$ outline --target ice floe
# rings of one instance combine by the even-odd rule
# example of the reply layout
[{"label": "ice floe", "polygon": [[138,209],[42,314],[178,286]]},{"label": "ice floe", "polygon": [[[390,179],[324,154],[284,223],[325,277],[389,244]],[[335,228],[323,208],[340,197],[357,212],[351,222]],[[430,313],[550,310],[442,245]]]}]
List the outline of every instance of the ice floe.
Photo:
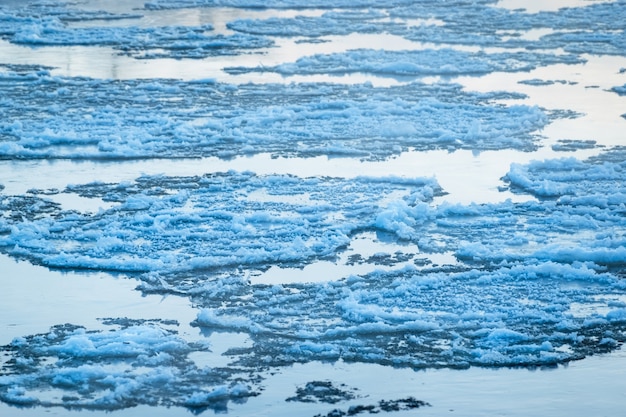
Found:
[{"label": "ice floe", "polygon": [[275,85],[255,84],[233,85],[207,80],[188,82],[169,80],[121,81],[51,76],[47,70],[11,66],[0,74],[1,101],[7,117],[0,124],[0,132],[5,139],[0,144],[0,159],[60,158],[91,159],[167,158],[216,156],[226,158],[242,154],[270,153],[283,156],[343,155],[372,159],[383,159],[408,149],[515,149],[530,150],[535,148],[536,133],[550,121],[550,115],[536,106],[497,104],[497,100],[523,98],[521,94],[503,92],[481,93],[466,92],[457,84],[427,84],[419,83],[387,88],[374,87],[370,84],[344,85],[318,83]]},{"label": "ice floe", "polygon": [[[197,59],[218,55],[234,55],[244,52],[272,46],[274,42],[269,39],[253,35],[241,34],[228,35],[211,33],[213,29],[212,25],[192,26],[173,26],[144,28],[135,26],[123,27],[106,26],[96,27],[69,27],[61,17],[43,17],[39,18],[5,15],[0,15],[0,23],[3,28],[0,32],[3,38],[15,44],[34,47],[51,46],[109,46],[123,54],[138,58],[193,58]],[[70,13],[71,18],[82,21],[93,16],[86,17]]]},{"label": "ice floe", "polygon": [[68,28],[52,22],[43,24],[29,26],[24,24],[9,40],[16,44],[32,46],[52,46],[61,45],[65,46],[82,45],[111,46],[122,54],[142,59],[151,58],[204,58],[217,55],[235,55],[242,52],[272,46],[273,42],[266,38],[242,34],[227,35],[217,34],[211,34],[212,27],[208,25],[195,27],[125,28],[94,27],[84,28]]},{"label": "ice floe", "polygon": [[[83,21],[140,20],[141,14],[83,10],[59,3],[36,5],[21,9],[5,8],[0,17],[0,34],[11,42],[33,45],[112,45],[125,53],[140,58],[199,58],[223,54],[236,54],[273,45],[268,36],[292,36],[314,38],[330,35],[345,35],[353,33],[393,34],[410,40],[441,45],[466,45],[487,47],[565,50],[578,54],[586,53],[623,55],[624,29],[620,23],[625,13],[622,1],[594,3],[584,7],[574,7],[536,13],[493,7],[495,2],[415,2],[397,1],[384,3],[367,1],[347,4],[333,2],[332,8],[326,2],[277,1],[273,2],[239,1],[193,1],[164,2],[156,1],[144,3],[145,10],[155,10],[198,7],[217,8],[322,10],[336,9],[317,16],[298,16],[263,19],[239,19],[227,23],[227,28],[241,33],[230,35],[205,33],[210,27],[184,27],[139,28],[135,26],[123,27],[68,27],[67,22]],[[543,29],[551,30],[535,39],[527,37],[525,33]],[[415,19],[421,19],[419,24],[411,24]]]},{"label": "ice floe", "polygon": [[626,84],[622,85],[624,86],[617,86],[612,88],[612,92],[613,91],[620,95],[626,95]]},{"label": "ice floe", "polygon": [[[191,80],[153,78],[125,80],[56,75],[48,64],[0,62],[0,159],[7,164],[25,160],[110,161],[98,168],[101,174],[122,159],[196,159],[192,174],[152,174],[94,181],[85,179],[37,181],[35,187],[0,184],[0,253],[62,271],[105,270],[136,279],[141,293],[183,296],[196,310],[185,320],[199,335],[182,332],[177,320],[116,317],[100,319],[101,325],[55,324],[45,333],[20,336],[0,348],[0,401],[18,407],[45,406],[109,411],[141,406],[186,407],[194,413],[228,411],[230,402],[242,402],[263,393],[265,377],[289,366],[324,362],[407,368],[550,367],[617,349],[626,341],[626,151],[603,143],[602,137],[552,136],[547,151],[593,155],[591,159],[557,158],[513,163],[501,173],[500,190],[523,196],[520,200],[490,199],[472,203],[445,201],[446,189],[433,177],[364,173],[306,175],[217,169],[210,164],[253,155],[298,162],[320,156],[390,162],[408,151],[525,152],[540,148],[542,130],[558,119],[579,117],[577,110],[538,107],[519,92],[576,85],[570,76],[549,71],[594,60],[594,55],[624,57],[624,0],[532,13],[501,8],[496,1],[372,1],[150,0],[131,13],[82,9],[81,4],[50,2],[0,7],[0,38],[31,50],[82,45],[160,64],[169,59],[196,61],[259,52],[259,63],[219,61],[230,74],[272,73],[284,75],[284,83],[228,84],[200,73]],[[430,405],[413,397],[343,406],[356,398],[354,389],[316,377],[282,396],[288,402],[342,403],[327,416],[407,410]],[[219,34],[204,20],[151,25],[142,16],[180,8],[230,8],[291,10],[271,18],[234,17]],[[366,35],[403,40],[402,49],[349,48],[345,37]],[[510,91],[500,91],[496,82],[481,93],[453,81],[505,73]],[[625,87],[615,79],[596,88],[597,93],[621,101]],[[396,84],[384,87],[340,77],[358,73],[370,78],[393,77]],[[292,56],[274,54],[271,65],[261,65],[263,54],[288,45],[303,49]],[[334,44],[306,54],[304,46]],[[606,63],[616,75],[622,60]]]},{"label": "ice floe", "polygon": [[54,326],[48,333],[18,338],[6,347],[13,353],[0,378],[0,400],[21,407],[43,406],[47,407],[60,406],[75,408],[99,410],[113,410],[141,405],[186,407],[197,413],[207,409],[218,411],[226,410],[229,401],[243,401],[252,395],[258,395],[246,384],[239,381],[237,369],[198,367],[189,357],[192,353],[210,350],[204,343],[190,343],[179,337],[172,323],[145,320],[109,319],[105,323],[112,328],[108,331],[90,331],[79,326],[67,325]]},{"label": "ice floe", "polygon": [[[367,8],[388,7],[382,4],[374,0],[363,0],[351,1],[343,0],[331,3],[321,0],[308,1],[296,0],[274,0],[270,1],[254,0],[182,0],[168,1],[157,0],[145,2],[145,9],[168,9],[179,8],[202,7],[227,7],[246,8],[253,9],[257,8],[264,9],[302,9],[313,8],[317,9],[334,8]],[[394,0],[388,5],[396,5],[411,4],[411,0]]]},{"label": "ice floe", "polygon": [[[144,177],[128,184],[89,184],[69,187],[72,192],[119,203],[116,207],[93,214],[60,211],[42,197],[3,197],[2,248],[7,253],[54,267],[107,269],[142,272],[143,291],[185,294],[202,308],[195,324],[211,331],[247,332],[255,344],[237,354],[236,362],[245,367],[262,363],[273,366],[312,360],[345,360],[415,367],[489,365],[527,366],[552,365],[615,348],[624,338],[622,296],[625,284],[619,272],[626,258],[623,150],[616,149],[584,162],[572,158],[513,165],[505,178],[510,187],[537,195],[536,202],[459,205],[429,203],[439,187],[429,179],[359,178],[352,180],[266,176],[235,172],[199,177]],[[296,282],[279,285],[250,284],[247,274],[277,264],[301,264],[338,255],[360,230],[379,230],[416,243],[423,254],[451,251],[461,262],[423,267],[418,257],[411,266],[402,256],[401,267],[351,275],[339,280],[317,283]],[[607,313],[580,307],[606,303]]]},{"label": "ice floe", "polygon": [[[59,212],[57,203],[31,196],[1,198],[4,210],[2,229],[11,233],[2,237],[2,245],[15,255],[28,253],[45,266],[67,268],[98,269],[125,271],[164,271],[177,272],[201,269],[237,268],[243,265],[256,265],[262,269],[277,263],[307,263],[317,259],[335,256],[337,249],[349,243],[349,236],[359,230],[374,227],[380,210],[390,198],[404,197],[407,205],[418,208],[441,190],[433,179],[374,178],[362,177],[350,180],[327,178],[300,178],[280,175],[260,177],[250,173],[229,172],[199,177],[145,177],[128,184],[90,184],[70,187],[67,191],[83,196],[119,203],[112,208],[95,213]],[[27,216],[31,223],[18,226],[13,220],[20,216]],[[256,193],[266,194],[262,199],[255,198]],[[55,217],[42,218],[56,210]]]},{"label": "ice floe", "polygon": [[554,55],[542,53],[521,52],[492,53],[459,51],[452,49],[431,49],[408,51],[367,50],[362,49],[332,54],[303,57],[292,63],[281,64],[276,66],[264,66],[252,68],[228,67],[224,71],[231,73],[242,73],[250,71],[277,72],[284,75],[329,73],[334,74],[348,74],[358,72],[387,76],[428,76],[437,75],[444,76],[479,75],[499,71],[505,72],[522,71],[529,71],[541,65],[584,63],[584,60],[574,55]]}]

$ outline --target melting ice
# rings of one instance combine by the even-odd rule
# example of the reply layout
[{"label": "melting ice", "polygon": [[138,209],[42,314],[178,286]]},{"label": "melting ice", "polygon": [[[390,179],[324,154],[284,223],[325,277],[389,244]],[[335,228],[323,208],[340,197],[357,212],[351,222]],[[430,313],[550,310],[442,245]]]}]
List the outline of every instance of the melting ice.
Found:
[{"label": "melting ice", "polygon": [[[600,137],[578,138],[542,136],[551,125],[584,118],[573,106],[551,108],[530,103],[528,95],[496,86],[475,92],[462,79],[584,65],[598,55],[624,57],[624,1],[614,1],[533,13],[497,7],[494,1],[463,2],[395,1],[324,2],[272,1],[155,0],[107,10],[51,1],[0,7],[0,36],[5,44],[33,51],[51,47],[111,48],[111,54],[160,65],[169,62],[213,62],[223,79],[198,77],[122,79],[67,74],[29,54],[27,62],[0,62],[0,170],[42,159],[75,163],[101,161],[101,178],[40,181],[44,186],[13,193],[14,184],[0,184],[0,251],[8,256],[61,271],[106,271],[135,279],[141,293],[171,295],[191,300],[196,315],[191,324],[201,335],[190,339],[171,318],[100,317],[98,329],[69,323],[51,323],[49,332],[20,336],[1,348],[0,400],[10,405],[115,410],[144,405],[227,411],[232,403],[263,395],[264,372],[320,361],[409,368],[528,367],[553,366],[618,349],[626,338],[626,188],[626,151]],[[321,156],[390,164],[410,152],[534,152],[547,148],[550,158],[513,163],[499,174],[502,194],[524,197],[463,203],[446,200],[448,191],[435,176],[356,173],[345,175],[217,169],[209,161],[225,164],[248,155],[300,162]],[[151,25],[145,16],[181,9],[247,10],[244,18],[233,18],[219,31],[206,21]],[[122,179],[105,171],[128,160],[192,161],[194,174],[151,173]],[[328,48],[338,38],[367,34],[400,39],[413,49]],[[528,76],[519,88],[578,87],[564,76],[547,79]],[[303,48],[297,56],[282,56],[277,52],[287,41]],[[280,75],[279,81],[249,83],[251,73]],[[621,80],[600,93],[622,98],[625,86]],[[336,388],[318,381],[305,387]],[[353,73],[375,82],[353,82]],[[613,68],[613,77],[624,73],[625,66]],[[264,53],[277,63],[262,64]],[[254,8],[270,8],[254,18]],[[377,82],[392,76],[392,85]]]}]

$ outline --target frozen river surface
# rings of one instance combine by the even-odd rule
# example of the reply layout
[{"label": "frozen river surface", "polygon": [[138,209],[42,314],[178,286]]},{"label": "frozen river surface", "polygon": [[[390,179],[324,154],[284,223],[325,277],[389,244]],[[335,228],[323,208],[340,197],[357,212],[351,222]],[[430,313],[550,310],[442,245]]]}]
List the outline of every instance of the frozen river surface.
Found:
[{"label": "frozen river surface", "polygon": [[239,416],[450,415],[567,416],[621,415],[626,404],[625,356],[626,322],[626,1],[440,1],[162,0],[87,0],[70,3],[51,1],[0,1],[0,416],[74,415],[161,416],[225,413]]}]

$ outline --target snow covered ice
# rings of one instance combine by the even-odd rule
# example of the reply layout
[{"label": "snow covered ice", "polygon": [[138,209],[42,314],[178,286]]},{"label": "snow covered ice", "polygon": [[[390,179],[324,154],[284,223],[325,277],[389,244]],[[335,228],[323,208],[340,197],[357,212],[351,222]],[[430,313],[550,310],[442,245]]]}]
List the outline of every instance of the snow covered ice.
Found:
[{"label": "snow covered ice", "polygon": [[[432,86],[419,83],[398,87],[382,88],[366,85],[336,85],[321,83],[278,85],[229,85],[212,82],[183,82],[170,80],[128,81],[54,77],[45,69],[36,70],[29,67],[9,67],[0,82],[11,119],[2,122],[1,132],[14,139],[0,144],[0,159],[42,158],[109,159],[212,156],[227,157],[271,152],[276,155],[301,156],[330,155],[383,158],[409,148],[430,149],[473,149],[534,148],[536,139],[532,133],[547,124],[550,116],[537,107],[524,105],[498,106],[496,100],[517,99],[520,95],[497,92],[488,94],[464,93],[459,85]],[[270,91],[282,98],[278,104]],[[50,120],[49,113],[59,115]]]},{"label": "snow covered ice", "polygon": [[[367,1],[350,2],[162,0],[119,2],[92,0],[81,2],[8,2],[0,7],[0,258],[2,284],[24,298],[36,280],[92,280],[97,287],[109,286],[97,307],[78,302],[84,314],[36,314],[27,308],[40,302],[43,312],[57,304],[31,298],[17,304],[7,292],[0,322],[0,414],[20,416],[54,406],[55,410],[173,415],[225,412],[237,415],[352,415],[362,413],[444,415],[453,407],[470,414],[589,415],[586,407],[549,409],[539,401],[514,411],[508,403],[471,401],[473,390],[460,405],[437,394],[442,371],[453,382],[497,368],[491,387],[516,387],[522,371],[551,368],[558,377],[571,368],[611,382],[611,388],[592,392],[607,414],[615,414],[626,388],[610,371],[625,364],[621,347],[626,337],[626,150],[623,136],[626,72],[625,1],[563,2],[564,8],[526,9],[495,1]],[[364,371],[388,376],[389,389],[360,376]],[[533,398],[563,395],[536,383]],[[87,297],[83,286],[64,284],[74,297]],[[130,311],[114,300],[129,292]],[[183,301],[153,305],[158,297]],[[65,300],[65,294],[54,290],[49,299]],[[21,285],[19,270],[30,275]]]}]

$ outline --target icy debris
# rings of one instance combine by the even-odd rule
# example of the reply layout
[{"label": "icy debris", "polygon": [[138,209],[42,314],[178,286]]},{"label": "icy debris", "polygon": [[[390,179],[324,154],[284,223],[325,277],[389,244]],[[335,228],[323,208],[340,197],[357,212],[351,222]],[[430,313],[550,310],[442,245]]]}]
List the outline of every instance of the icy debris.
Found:
[{"label": "icy debris", "polygon": [[[135,183],[121,184],[96,183],[70,187],[66,192],[117,203],[110,209],[96,213],[64,212],[48,200],[31,197],[1,197],[0,206],[4,209],[0,219],[13,227],[13,233],[0,236],[0,246],[13,255],[30,253],[29,258],[50,267],[146,272],[178,272],[208,269],[234,270],[244,265],[262,268],[277,264],[303,265],[325,257],[334,257],[338,249],[347,246],[353,232],[375,227],[379,213],[388,195],[405,195],[407,208],[423,206],[441,191],[435,180],[430,178],[381,178],[359,177],[355,179],[323,178],[302,178],[286,175],[257,176],[251,173],[228,172],[195,177],[140,177]],[[257,192],[266,192],[270,198],[260,201],[250,197]],[[16,216],[23,216],[39,209],[24,221],[20,222]],[[45,219],[40,216],[49,214],[51,209],[57,213]],[[304,199],[293,199],[292,196],[308,196]]]},{"label": "icy debris", "polygon": [[[462,206],[444,204],[437,208],[431,207],[419,216],[406,206],[403,217],[385,227],[397,230],[399,236],[415,239],[422,250],[444,247],[454,251],[463,262],[455,269],[442,272],[406,268],[401,271],[378,271],[339,283],[287,285],[270,287],[231,282],[218,296],[200,291],[191,296],[200,305],[221,307],[200,313],[196,324],[210,326],[222,316],[246,316],[248,330],[253,336],[256,349],[243,355],[242,364],[262,360],[273,364],[295,361],[341,359],[418,367],[483,365],[488,366],[523,366],[556,364],[612,349],[624,341],[621,305],[606,305],[611,312],[605,316],[594,307],[577,316],[570,315],[573,305],[597,305],[598,297],[622,293],[625,285],[618,273],[623,267],[626,254],[623,185],[624,168],[620,150],[613,150],[587,162],[570,159],[547,161],[513,168],[507,177],[519,185],[524,177],[527,190],[553,189],[552,199],[528,202]],[[209,311],[213,320],[205,322],[204,317]],[[617,342],[606,343],[610,334]],[[464,269],[463,264],[474,265],[474,269]],[[547,182],[556,180],[561,184],[552,186]],[[266,314],[275,307],[277,315]]]},{"label": "icy debris", "polygon": [[300,58],[293,63],[287,63],[274,66],[250,67],[226,67],[225,71],[234,74],[249,72],[276,72],[283,75],[368,73],[385,76],[427,76],[438,75],[443,76],[482,75],[496,71],[505,72],[529,71],[540,66],[559,64],[583,64],[585,60],[574,55],[554,55],[546,53],[518,52],[491,53],[479,52],[468,52],[451,49],[431,49],[398,51],[359,49],[345,52],[324,55],[320,54]]},{"label": "icy debris", "polygon": [[[585,162],[572,158],[512,165],[504,178],[509,189],[537,197],[522,203],[433,205],[433,197],[443,193],[435,179],[379,178],[313,178],[233,172],[187,177],[147,176],[122,184],[95,183],[70,186],[61,192],[110,202],[112,206],[97,213],[66,211],[48,198],[60,190],[31,190],[23,196],[0,195],[0,251],[52,267],[128,271],[140,278],[142,291],[188,296],[199,310],[194,324],[207,332],[228,330],[247,335],[246,342],[225,352],[230,362],[222,368],[198,367],[189,355],[207,352],[208,345],[184,341],[168,321],[105,319],[108,333],[63,324],[42,335],[25,336],[0,349],[7,359],[0,377],[0,400],[19,406],[45,405],[112,410],[142,404],[226,411],[227,403],[255,395],[259,369],[318,360],[364,362],[416,368],[487,366],[551,366],[619,348],[626,339],[624,263],[626,258],[626,171],[624,149],[613,149]],[[415,83],[382,89],[366,84],[227,85],[206,78],[189,83],[172,80],[119,81],[55,77],[47,67],[2,65],[0,91],[4,119],[0,123],[0,159],[61,158],[81,159],[231,156],[258,153],[286,156],[341,155],[381,160],[409,149],[535,149],[535,133],[556,116],[536,107],[502,105],[502,101],[523,98],[519,93],[471,93],[452,83]],[[495,10],[492,1],[466,2],[398,1],[387,3],[335,1],[332,7],[377,9],[326,13],[320,17],[231,22],[230,28],[244,32],[229,38],[211,37],[209,26],[155,28],[70,28],[65,21],[116,18],[105,14],[87,15],[73,10],[45,12],[40,17],[1,10],[0,35],[3,39],[33,45],[68,44],[111,45],[140,58],[175,56],[174,48],[184,51],[179,57],[201,57],[219,43],[231,54],[229,39],[249,49],[268,46],[266,35],[318,37],[383,31],[412,40],[457,47],[408,51],[361,50],[309,57],[261,70],[295,74],[368,72],[396,76],[483,74],[498,71],[524,71],[544,65],[582,63],[581,53],[624,54],[624,1],[532,14]],[[251,284],[249,275],[277,266],[301,267],[320,261],[335,262],[362,232],[379,233],[413,245],[420,256],[374,252],[365,261],[387,267],[326,282],[286,282],[279,285]],[[232,5],[236,7],[328,7],[318,1],[151,1],[146,8]],[[353,392],[324,381],[312,381],[296,393],[304,400],[347,400]],[[329,415],[402,410],[425,404],[407,399],[332,411]],[[594,141],[560,141],[555,150],[594,147]],[[443,267],[431,266],[430,254],[455,259]],[[438,24],[408,25],[402,19],[431,19]],[[530,30],[551,29],[536,39],[527,36]],[[544,50],[560,47],[570,53],[554,54]],[[486,49],[468,53],[465,43]],[[241,74],[259,68],[230,69]]]},{"label": "icy debris", "polygon": [[[12,232],[0,235],[0,243],[6,253],[26,257],[49,266],[67,268],[98,268],[120,271],[175,273],[206,269],[234,271],[241,267],[263,270],[274,265],[303,266],[315,261],[334,257],[347,247],[355,234],[364,230],[378,230],[417,244],[423,253],[452,253],[470,263],[495,263],[503,261],[522,261],[593,262],[599,265],[619,265],[623,255],[624,229],[623,206],[626,202],[624,163],[618,150],[604,153],[602,158],[586,161],[571,158],[512,165],[505,178],[512,190],[533,194],[543,200],[518,203],[507,202],[481,205],[442,204],[433,208],[429,203],[441,190],[433,179],[374,178],[362,177],[351,180],[332,178],[303,178],[281,175],[260,176],[234,172],[193,177],[141,177],[135,183],[121,184],[96,183],[69,187],[65,193],[117,203],[110,208],[95,214],[62,211],[57,204],[36,195],[2,197],[2,229]],[[400,263],[407,258],[386,256],[379,261]]]},{"label": "icy debris", "polygon": [[319,17],[307,16],[296,16],[292,18],[270,18],[262,20],[256,19],[239,19],[228,23],[227,28],[242,33],[267,36],[296,37],[302,36],[312,38],[327,36],[340,36],[355,33],[372,33],[376,34],[388,32],[392,33],[398,30],[398,24],[393,22],[382,22],[377,20],[385,16],[384,14],[365,11],[359,14],[349,13],[328,12]]},{"label": "icy debris", "polygon": [[338,409],[334,409],[325,415],[317,414],[313,417],[333,417],[354,416],[362,413],[375,414],[382,412],[388,413],[390,412],[410,410],[426,406],[430,406],[430,404],[424,401],[416,399],[412,397],[408,397],[408,398],[396,400],[381,400],[375,405],[357,405],[351,406],[345,411]]},{"label": "icy debris", "polygon": [[306,383],[305,387],[298,387],[295,396],[287,398],[286,401],[311,402],[321,402],[333,404],[343,401],[351,400],[356,398],[355,389],[352,389],[343,384],[338,387],[334,385],[331,381],[313,381]]},{"label": "icy debris", "polygon": [[[192,177],[145,176],[131,182],[116,184],[97,183],[72,186],[65,191],[115,202],[114,208],[95,214],[64,212],[39,195],[1,197],[0,239],[3,252],[55,266],[142,271],[143,291],[187,295],[200,310],[193,324],[207,332],[232,331],[248,335],[246,342],[225,352],[231,362],[223,368],[198,368],[188,355],[205,351],[208,346],[186,342],[175,333],[176,322],[106,319],[102,324],[117,327],[110,332],[95,332],[73,326],[56,326],[48,334],[22,337],[1,349],[9,358],[0,381],[0,398],[9,404],[115,409],[141,404],[224,410],[229,402],[255,395],[258,367],[277,367],[312,361],[364,362],[415,368],[487,366],[551,366],[616,349],[626,341],[626,313],[620,297],[626,289],[623,274],[626,243],[624,150],[618,148],[586,161],[567,158],[512,166],[506,177],[511,186],[538,195],[538,200],[519,203],[432,205],[432,197],[441,191],[433,179],[379,178],[301,178],[285,175],[262,176],[233,172]],[[452,252],[460,261],[444,270],[409,265],[321,283],[284,283],[280,285],[251,285],[246,276],[253,270],[293,262],[302,264],[337,255],[362,230],[382,230],[418,244],[420,252]],[[317,383],[303,388],[303,399],[333,398],[336,387]]]},{"label": "icy debris", "polygon": [[[275,36],[300,36],[312,38],[329,35],[345,35],[353,33],[389,33],[412,41],[440,45],[465,45],[514,49],[541,50],[564,48],[569,51],[582,54],[590,51],[594,53],[623,55],[624,31],[618,20],[625,17],[623,2],[609,2],[581,7],[531,14],[518,10],[512,11],[492,6],[491,2],[467,2],[445,3],[420,1],[402,5],[385,3],[384,10],[374,13],[366,9],[359,13],[346,14],[329,12],[317,17],[296,16],[292,18],[248,19],[231,22],[228,27],[239,32]],[[438,24],[410,24],[414,19],[430,19]],[[529,38],[528,33],[540,30],[548,30],[539,36]],[[312,7],[303,3],[300,7]]]},{"label": "icy debris", "polygon": [[622,85],[624,86],[617,86],[612,88],[611,90],[620,95],[626,95],[626,84]]},{"label": "icy debris", "polygon": [[239,33],[234,35],[212,34],[213,27],[209,25],[193,26],[128,27],[103,26],[73,27],[67,22],[133,19],[140,19],[142,15],[132,14],[118,14],[100,11],[87,11],[74,8],[72,4],[50,3],[35,3],[16,9],[0,9],[0,35],[3,39],[16,44],[32,46],[110,46],[122,54],[142,59],[155,58],[173,58],[178,59],[189,58],[202,59],[210,56],[235,55],[273,46],[273,41],[264,37]]},{"label": "icy debris", "polygon": [[[291,18],[256,20],[249,19],[230,22],[229,27],[240,32],[262,34],[273,36],[300,36],[312,38],[328,35],[344,35],[352,33],[390,33],[410,40],[439,45],[478,45],[485,47],[521,48],[539,50],[564,48],[568,51],[581,54],[587,53],[624,55],[624,29],[621,23],[626,16],[623,0],[590,4],[583,7],[563,8],[557,11],[545,11],[531,14],[520,10],[507,10],[494,6],[494,1],[467,2],[397,1],[380,3],[364,0],[354,3],[334,2],[332,7],[338,9],[349,8],[357,11],[350,14],[329,12],[319,17],[296,16]],[[329,8],[325,2],[285,1],[260,2],[256,0],[226,0],[222,1],[206,0],[180,0],[175,2],[157,0],[146,3],[146,9],[194,7],[214,7],[322,9]],[[440,22],[436,25],[421,24],[415,26],[410,23],[412,19],[429,19]],[[529,32],[544,29],[551,31],[536,38],[526,36]]]},{"label": "icy debris", "polygon": [[536,79],[523,80],[518,82],[520,84],[535,86],[541,87],[542,86],[547,86],[556,84],[569,85],[574,85],[578,82],[563,80],[546,80],[538,79],[534,78]]},{"label": "icy debris", "polygon": [[130,158],[229,157],[244,154],[268,153],[284,156],[342,155],[380,160],[408,149],[515,149],[530,150],[535,148],[535,133],[550,121],[544,110],[532,106],[495,104],[496,100],[523,98],[520,94],[502,92],[482,93],[465,92],[460,85],[414,83],[397,87],[381,88],[366,84],[356,85],[312,84],[262,85],[249,84],[236,86],[214,82],[188,83],[172,80],[119,81],[56,77],[44,72],[31,72],[28,67],[9,67],[6,72],[0,72],[0,90],[5,117],[0,123],[0,159],[21,158],[126,159]]},{"label": "icy debris", "polygon": [[[407,39],[446,44],[479,45],[486,47],[522,48],[531,49],[555,49],[562,47],[571,52],[583,53],[587,52],[621,54],[617,46],[623,42],[623,26],[619,24],[626,14],[623,1],[616,1],[591,4],[587,6],[566,8],[556,11],[544,11],[537,13],[528,13],[518,10],[507,10],[489,5],[473,4],[466,3],[453,10],[445,9],[445,4],[441,3],[437,6],[431,6],[418,2],[413,5],[390,10],[390,14],[397,17],[430,16],[443,22],[440,28],[422,26],[411,28],[405,36]],[[549,29],[550,31],[537,39],[524,37],[527,32],[538,29]],[[572,37],[567,35],[572,32],[576,32]]]},{"label": "icy debris", "polygon": [[[145,3],[146,10],[206,7],[230,7],[250,9],[335,9],[317,17],[297,16],[290,18],[256,20],[250,19],[228,22],[228,27],[239,32],[239,36],[198,39],[195,50],[191,41],[172,41],[166,38],[160,39],[168,50],[164,53],[154,51],[132,54],[137,57],[148,58],[174,57],[179,58],[198,58],[220,54],[237,53],[258,48],[270,42],[267,38],[242,34],[261,34],[269,36],[299,36],[313,38],[330,35],[338,36],[356,33],[389,33],[413,41],[441,45],[478,45],[482,47],[521,48],[528,50],[543,50],[563,48],[567,51],[578,54],[586,53],[624,55],[624,29],[621,23],[626,16],[623,0],[591,4],[584,7],[574,7],[531,14],[518,10],[507,10],[494,6],[495,1],[489,0],[474,2],[455,1],[439,2],[397,0],[383,3],[369,0],[354,2],[333,2],[332,6],[323,1],[281,0],[269,2],[258,0],[185,0],[169,1],[156,0]],[[48,25],[61,25],[69,21],[85,21],[135,19],[141,15],[85,11],[71,4],[54,4],[49,6],[36,5],[16,11],[11,8],[0,9],[0,35],[11,41],[14,34],[34,26],[49,29]],[[50,33],[39,32],[35,37],[22,33],[20,42],[39,42],[53,44],[75,44],[80,38],[89,45],[97,44],[106,45],[113,41],[111,35],[103,35],[104,28],[66,28],[60,31],[52,29]],[[527,36],[529,32],[548,29],[547,33],[537,38]],[[417,18],[438,24],[412,24]],[[232,48],[232,39],[240,42],[240,48]],[[176,45],[187,45],[186,49],[176,52]],[[117,28],[116,34],[123,35],[127,29]],[[139,37],[127,36],[122,38],[138,41]]]},{"label": "icy debris", "polygon": [[194,27],[178,26],[151,28],[127,27],[101,27],[69,28],[59,22],[51,21],[20,26],[8,40],[13,43],[32,46],[71,46],[75,45],[88,46],[111,46],[121,54],[143,59],[150,58],[205,58],[209,56],[230,55],[235,55],[243,52],[272,46],[274,41],[258,36],[241,34],[227,35],[206,33],[212,31],[212,26],[208,25]]},{"label": "icy debris", "polygon": [[47,407],[60,406],[81,409],[117,410],[141,405],[186,407],[194,410],[203,409],[226,410],[229,401],[241,401],[256,394],[237,371],[226,367],[219,369],[199,368],[187,357],[190,353],[207,350],[204,345],[186,342],[173,331],[166,328],[158,321],[143,321],[135,323],[127,319],[118,319],[126,325],[115,326],[107,331],[92,331],[69,324],[54,326],[49,333],[24,337],[0,349],[11,358],[4,364],[0,378],[0,400],[13,405],[23,406],[41,405]]},{"label": "icy debris", "polygon": [[[577,32],[554,33],[543,36],[541,40],[552,48],[563,48],[565,52],[580,54],[609,55],[615,55],[624,56],[626,53],[626,32],[622,27],[621,30],[588,30]],[[622,9],[626,6],[626,2],[621,4]]]},{"label": "icy debris", "polygon": [[408,4],[412,4],[411,0],[393,0],[393,2],[382,5],[379,1],[373,0],[355,0],[357,1],[344,0],[336,1],[331,4],[323,0],[311,0],[307,1],[299,0],[272,0],[270,1],[258,0],[157,0],[145,2],[145,8],[149,10],[203,7],[228,7],[252,9],[316,9],[347,8],[351,9],[360,8],[374,8],[387,7]]},{"label": "icy debris", "polygon": [[559,152],[571,152],[576,151],[582,149],[592,149],[598,146],[596,140],[578,140],[565,139],[559,140],[557,144],[552,145],[552,150]]},{"label": "icy debris", "polygon": [[242,331],[240,323],[227,317],[245,315],[253,347],[241,352],[236,364],[246,366],[262,363],[272,366],[315,360],[338,360],[376,363],[417,368],[447,366],[464,368],[471,365],[492,366],[535,366],[554,365],[613,349],[617,344],[598,343],[609,335],[621,344],[626,339],[622,308],[613,309],[605,316],[591,309],[574,317],[569,311],[572,305],[597,305],[598,295],[621,293],[625,287],[618,277],[579,266],[547,264],[535,267],[521,265],[463,272],[422,274],[415,270],[370,273],[359,280],[320,284],[292,284],[273,287],[238,285],[218,297],[198,293],[192,297],[197,304],[214,305],[199,313],[196,325],[210,329],[217,320],[223,326],[232,321],[232,330]]},{"label": "icy debris", "polygon": [[[626,172],[622,150],[616,149],[586,161],[570,158],[532,162],[526,165],[513,164],[504,178],[513,191],[530,193],[541,200],[522,203],[475,206],[477,212],[463,219],[456,216],[439,219],[439,224],[452,228],[450,234],[457,236],[455,254],[468,262],[472,260],[480,263],[510,261],[574,263],[579,262],[618,268],[624,265],[626,241],[626,225],[623,214],[626,201],[626,191],[624,184]],[[480,235],[473,232],[472,228],[482,229]]]},{"label": "icy debris", "polygon": [[[512,188],[520,189],[541,197],[560,197],[567,196],[585,198],[591,206],[594,202],[593,198],[599,198],[596,202],[603,206],[607,204],[620,204],[626,189],[624,185],[624,179],[626,175],[626,163],[622,161],[613,161],[613,155],[618,156],[624,152],[615,151],[606,152],[599,157],[588,161],[583,161],[573,158],[569,158],[541,161],[534,161],[527,165],[513,164],[504,179],[509,182]],[[573,201],[567,198],[568,203]]]},{"label": "icy debris", "polygon": [[[102,10],[85,10],[80,8],[80,3],[72,3],[55,0],[49,0],[45,1],[27,1],[16,4],[12,7],[9,5],[4,7],[0,6],[0,12],[5,11],[4,19],[10,20],[9,16],[32,16],[39,19],[46,18],[51,18],[58,19],[63,22],[90,21],[132,20],[140,19],[144,16],[139,13],[114,13]],[[0,20],[4,20],[1,16]]]}]

